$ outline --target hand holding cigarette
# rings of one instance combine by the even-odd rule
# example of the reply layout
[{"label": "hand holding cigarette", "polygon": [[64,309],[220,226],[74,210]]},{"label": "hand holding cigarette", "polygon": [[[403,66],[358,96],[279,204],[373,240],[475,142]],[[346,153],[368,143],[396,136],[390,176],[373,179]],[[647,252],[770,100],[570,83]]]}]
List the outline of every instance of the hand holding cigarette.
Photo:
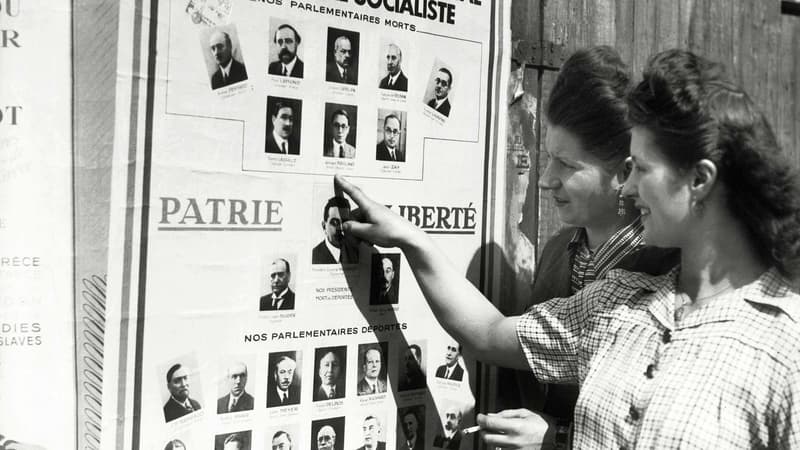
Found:
[{"label": "hand holding cigarette", "polygon": [[481,431],[483,441],[491,448],[537,450],[542,448],[546,445],[554,442],[555,427],[554,423],[543,416],[532,412],[526,409],[514,409],[501,411],[497,413],[479,414],[476,419],[478,425],[463,430],[465,434]]}]

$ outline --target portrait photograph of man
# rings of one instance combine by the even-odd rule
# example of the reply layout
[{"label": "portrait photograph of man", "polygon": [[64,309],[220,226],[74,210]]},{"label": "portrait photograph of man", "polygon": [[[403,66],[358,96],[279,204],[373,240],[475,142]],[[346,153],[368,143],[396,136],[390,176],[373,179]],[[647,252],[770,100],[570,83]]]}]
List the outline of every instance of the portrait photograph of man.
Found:
[{"label": "portrait photograph of man", "polygon": [[285,430],[278,430],[272,435],[270,448],[273,450],[292,450],[295,448],[293,443],[294,441],[291,433]]},{"label": "portrait photograph of man", "polygon": [[451,110],[450,93],[454,83],[454,77],[451,69],[442,65],[437,64],[434,67],[430,82],[425,95],[425,101],[426,105],[444,116],[448,117]]},{"label": "portrait photograph of man", "polygon": [[312,445],[313,450],[344,450],[344,437],[345,417],[336,417],[312,421],[311,427]]},{"label": "portrait photograph of man", "polygon": [[358,84],[359,35],[358,32],[345,30],[329,27],[327,34],[327,46],[326,81],[331,82],[355,85]]},{"label": "portrait photograph of man", "polygon": [[326,103],[325,110],[325,124],[323,156],[335,158],[353,159],[356,155],[357,119],[357,108],[352,105],[347,105],[330,103]]},{"label": "portrait photograph of man", "polygon": [[359,358],[361,363],[358,369],[359,382],[357,384],[357,395],[362,396],[383,393],[387,392],[386,370],[385,355],[388,355],[388,343],[383,342],[379,343],[362,344],[358,346]]},{"label": "portrait photograph of man", "polygon": [[241,431],[230,433],[220,434],[215,436],[215,450],[251,450],[251,440],[252,430]]},{"label": "portrait photograph of man", "polygon": [[272,33],[272,44],[269,53],[270,62],[268,66],[268,74],[272,75],[296,78],[303,78],[304,70],[304,64],[299,55],[299,51],[302,39],[300,34],[295,26],[277,18],[272,18],[270,22]]},{"label": "portrait photograph of man", "polygon": [[301,353],[298,351],[280,352],[270,353],[268,357],[268,366],[269,376],[267,384],[267,408],[295,405],[300,404],[301,384],[301,372],[298,368],[298,364]]},{"label": "portrait photograph of man", "polygon": [[462,381],[464,373],[464,371],[459,362],[462,346],[456,342],[447,343],[445,355],[445,363],[437,368],[435,375],[436,377],[455,381]]},{"label": "portrait photograph of man", "polygon": [[383,254],[377,253],[372,255],[371,286],[370,305],[390,305],[397,304],[399,299],[399,274],[400,254]]},{"label": "portrait photograph of man", "polygon": [[417,405],[398,409],[398,427],[400,431],[397,435],[397,450],[426,450],[425,443],[425,409],[424,405]]},{"label": "portrait photograph of man", "polygon": [[405,130],[406,116],[405,112],[380,109],[378,115],[378,129],[377,134],[379,141],[376,147],[376,160],[381,161],[388,161],[405,162],[406,158],[406,137]]},{"label": "portrait photograph of man", "polygon": [[403,391],[426,388],[427,387],[423,354],[424,342],[411,342],[404,351],[401,352],[398,368],[399,373],[398,380],[398,391]]},{"label": "portrait photograph of man", "polygon": [[201,403],[190,396],[190,379],[192,372],[188,367],[181,363],[175,363],[166,371],[166,384],[169,396],[163,407],[163,411],[166,423],[201,410]]},{"label": "portrait photograph of man", "polygon": [[349,201],[343,197],[334,196],[328,199],[323,208],[321,225],[324,237],[322,241],[312,249],[312,264],[358,264],[358,243],[345,235],[341,224],[350,219],[351,208]]},{"label": "portrait photograph of man", "polygon": [[224,381],[227,390],[226,394],[217,399],[217,413],[222,414],[253,410],[254,406],[254,398],[246,390],[246,386],[248,379],[248,369],[245,363],[237,361],[229,364],[226,370]]},{"label": "portrait photograph of man", "polygon": [[247,80],[248,76],[240,47],[235,25],[224,25],[208,29],[201,33],[201,42],[203,46],[205,59],[209,73],[211,88],[215,90]]},{"label": "portrait photograph of man", "polygon": [[274,258],[270,264],[267,276],[268,293],[260,297],[259,306],[259,311],[285,311],[294,310],[295,306],[295,292],[291,289],[292,279],[291,265],[288,259],[282,258]]},{"label": "portrait photograph of man", "polygon": [[442,432],[436,435],[433,442],[433,447],[438,448],[452,450],[456,450],[460,449],[462,435],[461,431],[462,411],[457,407],[452,405],[445,408],[442,420]]},{"label": "portrait photograph of man", "polygon": [[397,43],[392,42],[385,45],[381,53],[382,66],[385,67],[385,75],[379,82],[379,89],[385,89],[406,92],[408,88],[408,80],[403,71],[402,60],[402,51],[400,47]]},{"label": "portrait photograph of man", "polygon": [[268,96],[267,103],[267,121],[265,145],[265,152],[275,154],[300,155],[301,118],[302,102],[299,100],[277,97]]},{"label": "portrait photograph of man", "polygon": [[187,450],[187,448],[185,444],[182,440],[178,439],[171,439],[165,446],[164,450]]},{"label": "portrait photograph of man", "polygon": [[374,415],[368,415],[363,419],[361,428],[363,435],[363,444],[355,450],[385,450],[386,446],[382,425],[380,418]]},{"label": "portrait photograph of man", "polygon": [[334,399],[340,399],[345,397],[346,377],[346,346],[339,346],[335,347],[324,347],[316,349],[315,354],[315,372],[313,401],[322,401]]}]

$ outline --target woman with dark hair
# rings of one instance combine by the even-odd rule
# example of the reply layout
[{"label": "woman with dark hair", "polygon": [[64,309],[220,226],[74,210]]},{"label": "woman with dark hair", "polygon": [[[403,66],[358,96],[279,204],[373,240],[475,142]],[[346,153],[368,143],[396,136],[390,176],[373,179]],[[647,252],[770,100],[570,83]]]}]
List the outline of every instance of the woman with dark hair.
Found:
[{"label": "woman with dark hair", "polygon": [[[529,368],[539,380],[580,383],[581,390],[575,412],[575,448],[800,448],[800,411],[793,411],[800,392],[800,296],[792,291],[787,276],[794,276],[800,254],[800,187],[795,172],[781,153],[769,125],[746,94],[723,77],[721,67],[687,51],[673,50],[656,54],[649,62],[642,81],[629,96],[633,124],[631,147],[633,170],[623,189],[640,210],[647,244],[681,249],[680,265],[661,277],[617,269],[571,297],[554,299],[535,306],[521,316],[505,317],[449,264],[427,235],[368,197],[338,176],[334,183],[361,206],[357,222],[346,222],[345,231],[380,246],[399,246],[404,252],[428,302],[443,327],[481,360],[508,367]],[[478,414],[484,441],[497,447],[518,448],[536,443],[530,432],[534,419]]]},{"label": "woman with dark hair", "polygon": [[[567,226],[547,242],[537,264],[529,307],[553,298],[571,296],[595,280],[604,278],[608,271],[618,268],[658,275],[665,273],[678,263],[678,251],[645,247],[642,237],[643,228],[637,210],[622,195],[631,135],[625,96],[631,85],[628,68],[615,50],[607,46],[597,46],[576,51],[564,63],[553,86],[545,108],[547,131],[544,150],[548,157],[548,164],[539,179],[539,186],[552,196],[559,219]],[[576,384],[541,385],[526,371],[515,372],[515,383],[500,381],[498,394],[503,407],[522,407],[545,413],[565,428],[572,420],[579,389]]]}]

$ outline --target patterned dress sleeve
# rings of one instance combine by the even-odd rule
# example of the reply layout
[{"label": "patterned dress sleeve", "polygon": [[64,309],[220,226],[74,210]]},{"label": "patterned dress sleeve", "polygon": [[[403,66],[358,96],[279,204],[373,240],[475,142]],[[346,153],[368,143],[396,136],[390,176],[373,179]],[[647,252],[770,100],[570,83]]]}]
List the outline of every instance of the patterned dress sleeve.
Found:
[{"label": "patterned dress sleeve", "polygon": [[592,318],[605,303],[609,293],[613,293],[614,280],[601,280],[591,284],[571,297],[563,298],[555,298],[534,306],[519,318],[516,329],[518,338],[532,372],[541,381],[548,383],[578,383],[578,353],[579,347],[586,334],[592,332],[590,324]]},{"label": "patterned dress sleeve", "polygon": [[775,429],[769,433],[774,437],[774,442],[770,443],[769,448],[784,449],[800,449],[800,411],[794,411],[800,408],[800,368],[795,367],[786,379],[786,384],[778,401],[778,406],[775,413],[774,424]]}]

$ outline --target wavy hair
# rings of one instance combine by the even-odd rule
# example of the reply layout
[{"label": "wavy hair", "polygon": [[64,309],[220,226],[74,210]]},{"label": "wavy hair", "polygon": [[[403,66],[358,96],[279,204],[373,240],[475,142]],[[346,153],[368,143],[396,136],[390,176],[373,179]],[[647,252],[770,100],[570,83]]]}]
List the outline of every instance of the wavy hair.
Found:
[{"label": "wavy hair", "polygon": [[601,160],[612,165],[618,164],[629,156],[630,132],[631,126],[627,118],[627,105],[625,97],[631,85],[629,69],[615,50],[608,46],[595,46],[589,48],[577,50],[567,59],[560,70],[545,107],[545,114],[550,125],[562,127],[577,136],[586,151]]},{"label": "wavy hair", "polygon": [[761,258],[787,276],[794,277],[800,268],[800,186],[796,169],[782,152],[767,120],[746,92],[728,79],[723,66],[685,50],[667,50],[651,57],[644,72],[643,79],[631,92],[628,98],[631,122],[636,126],[642,126],[650,132],[662,153],[678,170],[686,170],[702,159],[711,160],[717,167],[719,179],[725,187],[727,205],[731,212],[746,228]]}]

